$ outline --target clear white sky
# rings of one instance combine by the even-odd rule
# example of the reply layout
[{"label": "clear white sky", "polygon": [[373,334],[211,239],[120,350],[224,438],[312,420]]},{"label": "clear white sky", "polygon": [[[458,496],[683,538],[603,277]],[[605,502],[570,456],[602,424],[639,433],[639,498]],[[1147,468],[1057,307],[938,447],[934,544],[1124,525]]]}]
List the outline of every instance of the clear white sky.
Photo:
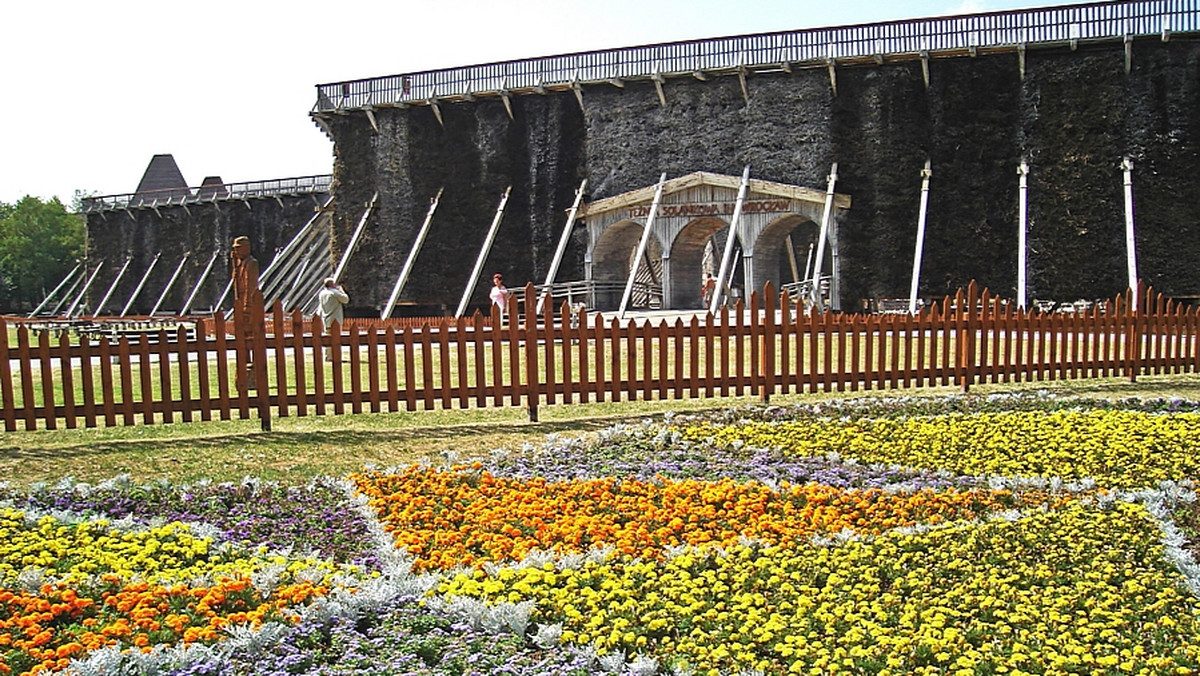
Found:
[{"label": "clear white sky", "polygon": [[0,202],[12,203],[26,195],[60,198],[68,207],[76,189],[97,195],[133,192],[153,154],[172,153],[188,184],[195,186],[210,174],[232,182],[332,173],[332,144],[309,119],[317,84],[478,63],[679,40],[1062,4],[1073,0],[385,0],[263,2],[259,0],[15,1],[5,5],[0,43]]}]

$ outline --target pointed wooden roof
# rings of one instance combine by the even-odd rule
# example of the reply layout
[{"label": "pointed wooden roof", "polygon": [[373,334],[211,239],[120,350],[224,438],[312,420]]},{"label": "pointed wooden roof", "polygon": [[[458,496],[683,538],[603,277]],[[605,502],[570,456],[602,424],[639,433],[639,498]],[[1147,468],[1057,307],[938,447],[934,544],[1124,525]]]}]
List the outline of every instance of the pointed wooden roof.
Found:
[{"label": "pointed wooden roof", "polygon": [[136,193],[146,193],[163,194],[167,191],[174,191],[187,190],[188,186],[172,155],[168,154],[159,154],[153,156],[137,188]]},{"label": "pointed wooden roof", "polygon": [[[763,196],[777,197],[823,204],[825,200],[825,190],[810,188],[750,178],[747,192]],[[652,201],[657,185],[653,185],[585,204],[579,210],[579,217],[592,216]],[[737,191],[741,184],[741,177],[699,171],[665,181],[662,194],[666,195],[698,186],[724,187]],[[834,193],[833,207],[847,210],[852,202],[849,195]]]}]

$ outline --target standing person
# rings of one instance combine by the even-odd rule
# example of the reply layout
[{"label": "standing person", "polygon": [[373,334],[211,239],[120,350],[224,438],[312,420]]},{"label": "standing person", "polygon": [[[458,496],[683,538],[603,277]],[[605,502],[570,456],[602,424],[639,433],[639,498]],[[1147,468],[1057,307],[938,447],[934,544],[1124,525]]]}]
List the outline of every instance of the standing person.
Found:
[{"label": "standing person", "polygon": [[[328,335],[332,324],[336,322],[340,326],[344,321],[344,307],[349,301],[349,297],[332,276],[324,279],[323,286],[318,295],[318,310],[324,329],[325,334]],[[333,357],[332,352],[326,351],[326,360],[332,361]]]},{"label": "standing person", "polygon": [[705,278],[702,284],[701,294],[703,307],[707,308],[710,304],[716,288],[716,280],[712,277],[711,273],[706,273]]},{"label": "standing person", "polygon": [[499,273],[495,273],[492,278],[493,286],[489,293],[492,304],[499,307],[501,315],[502,316],[507,312],[509,293],[503,282],[503,276]]}]

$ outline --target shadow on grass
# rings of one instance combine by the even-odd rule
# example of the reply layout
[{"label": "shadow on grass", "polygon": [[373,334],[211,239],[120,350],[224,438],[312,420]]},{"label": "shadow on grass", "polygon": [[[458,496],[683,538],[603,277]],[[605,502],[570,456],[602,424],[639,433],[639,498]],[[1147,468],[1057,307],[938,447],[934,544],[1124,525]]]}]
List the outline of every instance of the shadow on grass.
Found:
[{"label": "shadow on grass", "polygon": [[461,447],[465,442],[481,451],[491,450],[488,440],[540,439],[549,434],[580,435],[613,425],[612,417],[543,423],[533,426],[482,424],[467,424],[431,427],[414,427],[392,430],[363,430],[277,431],[197,437],[110,441],[46,447],[10,445],[0,447],[0,458],[9,460],[54,459],[61,460],[120,454],[139,454],[163,451],[185,451],[196,454],[227,449],[248,449],[294,453],[324,448],[403,448],[426,449],[439,443],[454,442]]}]

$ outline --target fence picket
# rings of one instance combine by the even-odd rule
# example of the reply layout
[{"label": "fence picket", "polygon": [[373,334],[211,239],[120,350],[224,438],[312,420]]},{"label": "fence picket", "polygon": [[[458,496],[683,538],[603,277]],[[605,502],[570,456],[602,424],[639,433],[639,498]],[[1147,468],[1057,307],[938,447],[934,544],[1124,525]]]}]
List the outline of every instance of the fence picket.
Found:
[{"label": "fence picket", "polygon": [[194,402],[192,397],[191,380],[191,364],[190,355],[192,347],[187,336],[187,329],[181,325],[176,328],[176,351],[179,375],[179,384],[182,422],[192,422],[193,418]]},{"label": "fence picket", "polygon": [[[567,302],[563,302],[560,307],[559,318],[562,334],[559,343],[561,347],[562,379],[561,379],[563,388],[562,397],[562,404],[571,404],[574,400],[574,389],[575,382],[572,364],[571,350],[573,342],[576,340],[579,327],[572,324],[573,320],[572,310]],[[548,378],[553,372],[548,368]],[[550,378],[552,382],[556,378]],[[551,306],[547,302],[547,307]]]},{"label": "fence picket", "polygon": [[440,369],[440,378],[441,406],[445,409],[451,408],[452,397],[451,384],[449,335],[449,322],[443,318],[438,325],[438,346],[437,351]]},{"label": "fence picket", "polygon": [[8,338],[8,323],[0,317],[0,404],[2,404],[2,413],[4,420],[5,431],[11,432],[16,431],[16,406],[10,358],[10,350]]},{"label": "fence picket", "polygon": [[45,430],[57,430],[57,415],[54,392],[54,373],[51,362],[50,335],[48,331],[39,332],[37,351],[39,363],[39,374],[42,386],[42,416]]},{"label": "fence picket", "polygon": [[405,395],[405,407],[407,411],[416,411],[417,381],[415,363],[413,329],[405,328],[400,330],[402,336],[404,389]]},{"label": "fence picket", "polygon": [[[170,355],[166,329],[159,329],[158,333],[156,354],[159,362],[159,390],[162,403],[162,418],[164,423],[174,423],[174,411],[172,381],[170,370]],[[154,401],[147,393],[144,397]]]},{"label": "fence picket", "polygon": [[476,392],[475,405],[481,408],[485,406],[487,393],[486,380],[486,355],[484,337],[484,326],[481,313],[477,309],[473,315],[472,326],[472,335],[474,343],[475,375],[475,384]]},{"label": "fence picket", "polygon": [[[97,426],[95,387],[94,379],[95,373],[93,361],[92,344],[90,338],[81,337],[79,343],[80,365],[80,378],[84,423],[87,428],[93,428]],[[0,330],[4,330],[1,325]]]},{"label": "fence picket", "polygon": [[70,347],[70,336],[64,332],[59,335],[58,358],[61,377],[63,396],[63,404],[62,408],[65,424],[68,429],[75,429],[77,425],[75,406],[75,397],[72,359]]},{"label": "fence picket", "polygon": [[470,371],[468,367],[468,341],[466,335],[467,318],[460,317],[455,320],[454,326],[455,342],[457,352],[458,376],[457,384],[459,408],[464,409],[469,408],[470,394],[470,386],[469,381]]},{"label": "fence picket", "polygon": [[360,327],[349,327],[348,344],[351,409],[353,413],[363,413],[362,380],[362,360]]},{"label": "fence picket", "polygon": [[138,392],[141,416],[144,424],[151,424],[155,422],[154,410],[153,385],[151,362],[151,353],[147,336],[143,335],[138,341],[136,351],[138,359],[138,380],[140,388]]},{"label": "fence picket", "polygon": [[417,342],[421,358],[421,370],[420,391],[422,395],[422,402],[423,410],[433,410],[433,406],[435,394],[432,350],[431,325],[428,321],[421,325]]}]

